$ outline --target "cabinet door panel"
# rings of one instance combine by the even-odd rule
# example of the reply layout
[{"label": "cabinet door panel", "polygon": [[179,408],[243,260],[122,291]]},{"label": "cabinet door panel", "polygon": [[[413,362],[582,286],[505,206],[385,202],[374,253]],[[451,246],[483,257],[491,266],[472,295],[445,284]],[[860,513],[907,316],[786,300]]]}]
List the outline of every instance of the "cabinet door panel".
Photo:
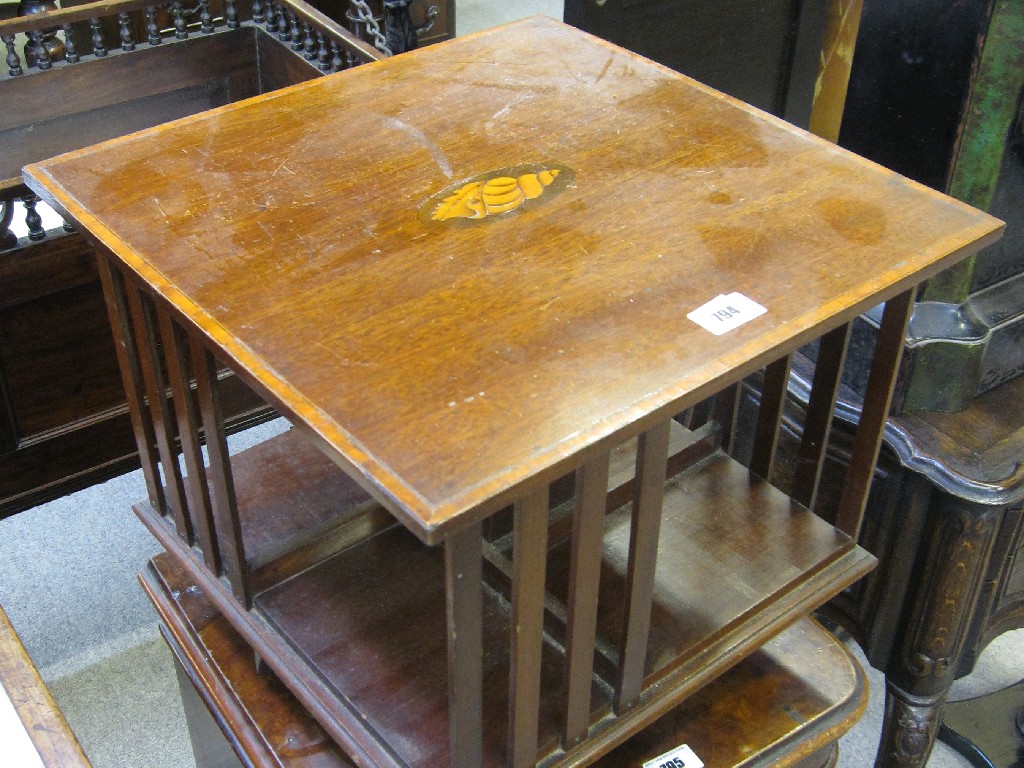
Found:
[{"label": "cabinet door panel", "polygon": [[[137,467],[138,459],[92,248],[78,235],[68,235],[0,254],[0,392],[3,408],[0,412],[0,518]],[[271,417],[272,411],[235,376],[223,371],[220,382],[225,410],[234,429]]]}]

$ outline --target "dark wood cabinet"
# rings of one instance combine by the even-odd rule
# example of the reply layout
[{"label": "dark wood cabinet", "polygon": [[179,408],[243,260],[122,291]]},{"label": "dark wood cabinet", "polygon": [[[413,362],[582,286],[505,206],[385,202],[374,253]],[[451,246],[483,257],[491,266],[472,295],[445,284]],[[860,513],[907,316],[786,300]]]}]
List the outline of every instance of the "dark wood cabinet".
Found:
[{"label": "dark wood cabinet", "polygon": [[[0,516],[6,516],[140,466],[92,248],[80,235],[70,234],[6,252],[0,251],[0,384],[5,406],[0,423]],[[233,431],[274,415],[264,402],[225,370],[220,384]]]},{"label": "dark wood cabinet", "polygon": [[[23,45],[13,34],[32,28],[31,18],[0,22],[0,31],[9,57],[0,76],[0,95],[5,105],[0,121],[0,514],[5,516],[140,466],[92,247],[81,234],[39,228],[17,241],[8,230],[17,201],[28,200],[30,217],[34,199],[19,181],[24,164],[308,79],[348,63],[306,48],[307,38],[295,37],[285,12],[292,12],[302,36],[302,24],[328,41],[345,31],[310,14],[310,6],[277,5],[272,29],[268,30],[269,3],[260,24],[243,17],[233,29],[223,16],[205,33],[194,18],[187,19],[184,39],[164,30],[155,46],[148,40],[144,2],[113,9],[68,7],[56,19],[68,23],[80,62],[53,61],[48,68],[14,66]],[[268,406],[225,369],[220,374],[220,387],[232,431],[273,415]],[[132,48],[128,51],[114,12],[124,12]],[[96,55],[98,45],[105,45],[110,54]],[[283,40],[279,20],[288,20]],[[197,182],[182,194],[196,194]],[[365,55],[369,49],[357,46],[351,49]],[[158,163],[149,172],[159,174]]]},{"label": "dark wood cabinet", "polygon": [[934,742],[952,681],[969,673],[988,642],[1008,629],[1024,627],[1024,475],[1019,458],[1024,455],[1024,422],[1019,406],[1024,399],[1024,380],[1018,378],[974,400],[968,408],[955,414],[921,412],[894,417],[888,425],[886,443],[861,544],[879,556],[879,569],[859,586],[832,601],[831,608],[858,634],[870,663],[886,673],[887,704],[878,766],[924,766]]},{"label": "dark wood cabinet", "polygon": [[757,0],[606,0],[565,0],[564,21],[652,59],[755,106],[804,126],[808,124],[822,45],[828,3],[824,0]]},{"label": "dark wood cabinet", "polygon": [[[924,767],[938,733],[947,696],[954,680],[970,673],[984,647],[1003,631],[1024,626],[1024,472],[1020,459],[1024,452],[1024,418],[1018,405],[1024,400],[1024,379],[1017,378],[975,399],[967,409],[956,413],[926,412],[906,413],[889,419],[859,541],[878,558],[877,570],[832,600],[823,611],[853,633],[871,664],[885,673],[887,700],[877,768]],[[851,443],[850,425],[859,417],[859,401],[854,390],[842,388],[816,511],[827,519],[834,516]],[[800,417],[787,418],[775,483],[788,488],[796,469]],[[790,408],[799,410],[812,369],[804,357],[795,366]],[[756,399],[760,385],[753,381],[745,394]]]}]

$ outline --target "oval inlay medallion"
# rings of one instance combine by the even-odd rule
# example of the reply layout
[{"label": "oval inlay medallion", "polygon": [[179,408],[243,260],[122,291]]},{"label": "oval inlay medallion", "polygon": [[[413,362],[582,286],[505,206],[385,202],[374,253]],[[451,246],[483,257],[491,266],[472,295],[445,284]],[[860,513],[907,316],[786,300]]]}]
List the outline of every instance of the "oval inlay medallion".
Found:
[{"label": "oval inlay medallion", "polygon": [[510,213],[528,205],[532,205],[542,198],[546,199],[570,184],[574,176],[572,170],[564,166],[553,164],[525,164],[512,167],[493,170],[469,178],[450,186],[431,196],[422,207],[420,215],[424,220],[445,223],[458,223],[477,220]]}]

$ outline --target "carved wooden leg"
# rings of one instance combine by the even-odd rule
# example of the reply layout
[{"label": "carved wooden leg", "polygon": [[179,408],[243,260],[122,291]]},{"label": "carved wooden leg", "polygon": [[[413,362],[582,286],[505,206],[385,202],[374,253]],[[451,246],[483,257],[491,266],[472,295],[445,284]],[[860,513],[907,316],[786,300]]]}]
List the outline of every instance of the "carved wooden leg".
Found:
[{"label": "carved wooden leg", "polygon": [[939,694],[926,697],[917,697],[904,692],[887,679],[886,690],[886,706],[878,753],[876,759],[875,768],[921,768],[925,765],[932,750],[941,720],[942,710],[949,690],[948,686]]},{"label": "carved wooden leg", "polygon": [[1003,508],[971,503],[937,491],[932,497],[930,514],[932,535],[916,570],[916,586],[909,595],[910,610],[905,616],[897,647],[887,667],[887,702],[876,768],[917,768],[925,765],[935,740],[947,694],[955,678],[965,672],[961,667],[997,532],[1004,513]]}]

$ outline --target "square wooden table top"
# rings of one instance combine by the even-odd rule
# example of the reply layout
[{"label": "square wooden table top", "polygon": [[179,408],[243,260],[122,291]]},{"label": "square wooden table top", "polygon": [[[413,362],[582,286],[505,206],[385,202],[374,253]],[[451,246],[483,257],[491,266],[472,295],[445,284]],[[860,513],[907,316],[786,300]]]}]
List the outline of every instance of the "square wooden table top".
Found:
[{"label": "square wooden table top", "polygon": [[[209,337],[243,374],[425,540],[431,541],[506,504],[529,483],[553,479],[589,446],[623,440],[998,238],[1002,223],[664,68],[550,19],[537,17],[244,101],[28,167],[25,178]],[[726,334],[714,335],[687,316],[714,297],[739,293],[767,310]]]}]

